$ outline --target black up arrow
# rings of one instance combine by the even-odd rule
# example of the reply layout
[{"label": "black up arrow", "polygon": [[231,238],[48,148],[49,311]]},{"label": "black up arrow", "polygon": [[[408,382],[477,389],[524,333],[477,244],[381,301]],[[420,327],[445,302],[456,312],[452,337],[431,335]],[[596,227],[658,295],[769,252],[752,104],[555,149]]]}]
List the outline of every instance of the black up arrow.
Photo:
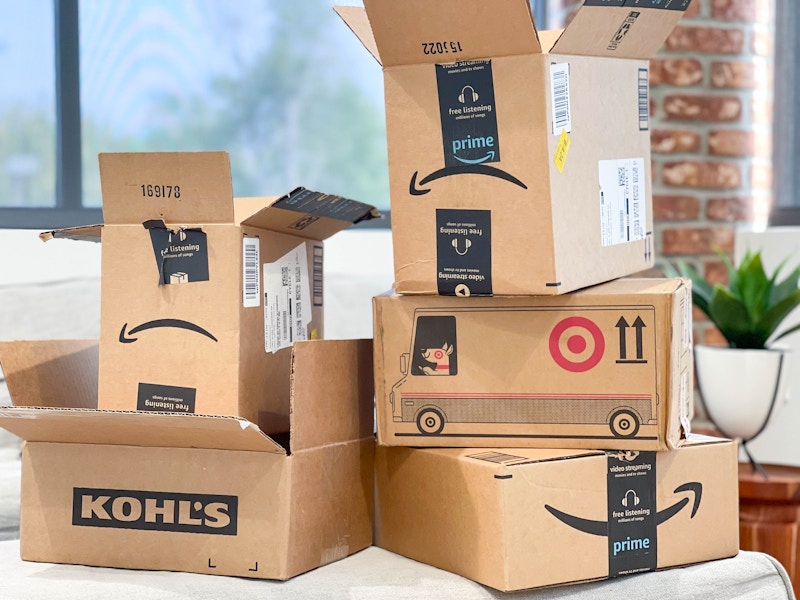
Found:
[{"label": "black up arrow", "polygon": [[[646,363],[643,354],[643,329],[646,325],[638,314],[632,325],[628,323],[624,317],[620,317],[615,326],[619,329],[619,337],[620,341],[619,358],[616,363]],[[636,346],[636,355],[635,359],[627,359],[627,338],[626,331],[629,326],[635,328]]]}]

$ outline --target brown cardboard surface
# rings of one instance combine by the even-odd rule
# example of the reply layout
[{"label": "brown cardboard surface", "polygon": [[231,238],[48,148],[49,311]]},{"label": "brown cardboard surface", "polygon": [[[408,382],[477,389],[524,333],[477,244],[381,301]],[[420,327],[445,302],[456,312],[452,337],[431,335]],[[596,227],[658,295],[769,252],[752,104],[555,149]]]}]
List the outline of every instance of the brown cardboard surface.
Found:
[{"label": "brown cardboard surface", "polygon": [[298,188],[279,198],[232,198],[229,157],[223,152],[101,154],[100,159],[106,225],[44,233],[41,238],[64,237],[87,239],[102,234],[100,356],[99,360],[98,407],[109,410],[146,410],[244,417],[270,434],[288,431],[290,341],[324,337],[323,256],[322,240],[353,223],[380,216],[374,207],[351,200]]},{"label": "brown cardboard surface", "polygon": [[[376,458],[377,496],[376,545],[470,578],[500,590],[508,591],[605,578],[609,576],[609,540],[607,535],[586,533],[560,520],[544,506],[556,507],[565,513],[602,525],[608,519],[609,501],[607,486],[608,460],[604,452],[577,453],[563,450],[560,459],[551,451],[524,449],[423,449],[378,447]],[[658,569],[732,556],[738,552],[738,496],[736,444],[730,441],[693,436],[681,449],[656,453],[656,507],[660,516],[655,543]]]},{"label": "brown cardboard surface", "polygon": [[692,396],[691,300],[689,283],[682,279],[630,279],[617,280],[558,297],[449,298],[438,296],[381,296],[374,299],[376,401],[379,444],[394,446],[525,447],[663,450],[680,446],[689,430]]},{"label": "brown cardboard surface", "polygon": [[[297,406],[297,423],[287,411],[285,419],[298,444],[279,445],[246,420],[230,417],[41,407],[41,400],[25,395],[11,400],[32,405],[0,408],[0,426],[27,439],[22,451],[21,552],[24,560],[161,570],[174,570],[281,580],[355,552],[371,544],[374,439],[369,419],[372,413],[371,371],[370,340],[296,342],[297,355],[283,375],[303,384],[292,385],[287,405]],[[41,352],[31,352],[29,343],[3,343],[0,352],[10,389],[18,389],[25,378],[36,377],[53,385],[62,366],[40,357],[66,356],[73,368],[81,364],[79,349],[94,346],[84,342],[40,342]],[[335,415],[324,423],[305,414],[312,405],[351,415],[348,419]],[[314,377],[327,386],[306,384],[305,379]],[[79,395],[64,399],[59,405],[66,406]]]},{"label": "brown cardboard surface", "polygon": [[[627,14],[640,8],[582,7],[588,16],[562,32],[537,32],[525,0],[454,2],[370,0],[362,13],[351,7],[337,11],[373,55],[377,49],[384,72],[396,291],[402,294],[485,295],[557,295],[645,270],[653,265],[649,122],[647,90],[649,59],[683,14],[683,10],[647,8],[617,53],[597,51],[597,36],[613,36],[619,27],[617,10]],[[559,90],[566,89],[569,119],[556,118],[564,106]],[[603,18],[603,30],[589,18],[595,11]],[[625,170],[618,186],[611,181],[617,169]],[[625,195],[624,209],[617,211],[620,194]]]}]

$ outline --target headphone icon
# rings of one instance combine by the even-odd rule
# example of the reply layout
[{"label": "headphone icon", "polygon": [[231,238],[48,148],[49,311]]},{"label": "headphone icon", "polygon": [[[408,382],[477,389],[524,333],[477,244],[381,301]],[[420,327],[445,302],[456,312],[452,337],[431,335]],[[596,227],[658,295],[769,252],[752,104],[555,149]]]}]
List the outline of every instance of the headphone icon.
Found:
[{"label": "headphone icon", "polygon": [[463,252],[459,250],[458,245],[458,239],[454,238],[452,241],[452,245],[457,253],[461,256],[465,255],[468,251],[471,246],[471,242],[468,238],[465,239],[465,243]]},{"label": "headphone icon", "polygon": [[[472,103],[477,102],[479,95],[475,91],[473,87],[469,85],[467,85],[462,88],[461,92],[458,97],[459,102],[463,104],[467,103],[468,101]],[[469,90],[469,95],[467,95],[467,90]]]},{"label": "headphone icon", "polygon": [[632,495],[632,506],[636,506],[640,503],[640,499],[636,494],[634,490],[628,490],[625,494],[621,502],[623,506],[628,507],[630,504],[629,498],[629,494]]}]

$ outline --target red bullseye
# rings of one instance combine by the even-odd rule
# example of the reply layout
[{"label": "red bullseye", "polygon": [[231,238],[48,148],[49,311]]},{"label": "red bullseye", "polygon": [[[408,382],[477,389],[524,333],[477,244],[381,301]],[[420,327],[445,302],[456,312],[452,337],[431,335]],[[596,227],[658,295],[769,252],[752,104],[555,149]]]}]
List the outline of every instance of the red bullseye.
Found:
[{"label": "red bullseye", "polygon": [[[549,347],[551,355],[556,363],[565,370],[572,372],[585,372],[596,366],[603,357],[605,346],[604,337],[598,326],[592,321],[584,317],[572,316],[561,320],[553,329],[549,338]],[[562,337],[569,328],[581,328],[592,338],[594,347],[590,356],[583,360],[574,360],[564,355],[560,346]],[[585,336],[574,333],[567,338],[566,348],[571,354],[580,355],[588,348]]]},{"label": "red bullseye", "polygon": [[444,352],[441,350],[436,350],[434,353],[434,358],[438,359],[442,359],[444,356]]}]

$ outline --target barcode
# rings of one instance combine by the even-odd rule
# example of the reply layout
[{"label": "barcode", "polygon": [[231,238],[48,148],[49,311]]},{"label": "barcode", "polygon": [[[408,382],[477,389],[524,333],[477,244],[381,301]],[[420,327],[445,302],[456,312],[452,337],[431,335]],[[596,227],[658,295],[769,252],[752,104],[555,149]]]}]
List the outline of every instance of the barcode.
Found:
[{"label": "barcode", "polygon": [[649,129],[649,73],[647,68],[641,68],[638,72],[638,99],[639,121],[639,131],[645,131]]},{"label": "barcode", "polygon": [[313,302],[314,306],[323,306],[323,246],[313,246]]},{"label": "barcode", "polygon": [[259,250],[259,238],[243,238],[243,307],[259,307],[260,295]]},{"label": "barcode", "polygon": [[552,133],[555,135],[560,135],[562,131],[571,132],[571,114],[569,94],[569,63],[562,63],[560,64],[551,64],[550,75],[551,73],[551,92],[553,116],[552,123]]}]

